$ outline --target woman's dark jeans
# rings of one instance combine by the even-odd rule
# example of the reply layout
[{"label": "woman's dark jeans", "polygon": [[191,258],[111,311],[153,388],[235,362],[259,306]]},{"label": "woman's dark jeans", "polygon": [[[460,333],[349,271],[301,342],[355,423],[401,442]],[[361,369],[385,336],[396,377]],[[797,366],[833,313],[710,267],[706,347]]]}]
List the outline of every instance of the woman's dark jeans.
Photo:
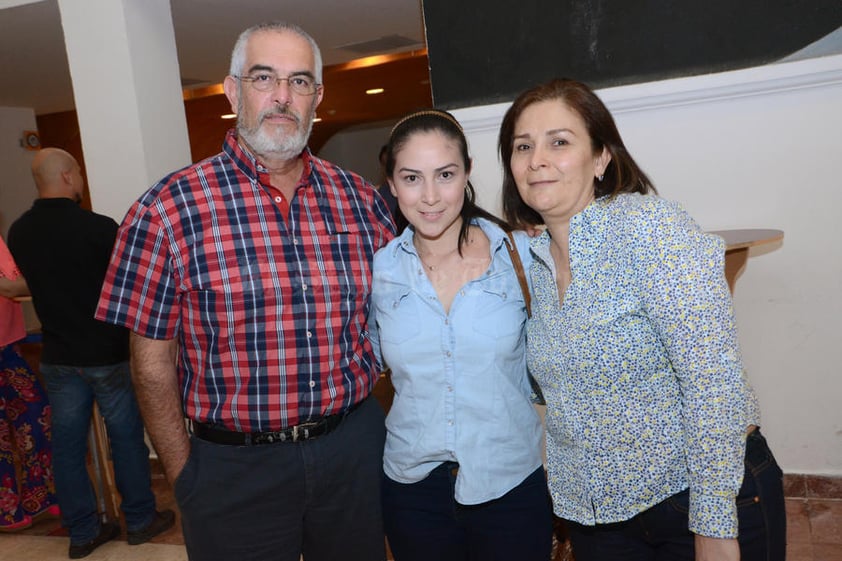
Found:
[{"label": "woman's dark jeans", "polygon": [[[568,528],[576,561],[694,561],[694,536],[688,529],[689,491],[685,490],[652,507],[629,520],[619,523],[588,526],[568,521]],[[784,561],[786,545],[786,519],[781,470],[758,428],[747,438],[744,479],[737,498],[741,561]]]},{"label": "woman's dark jeans", "polygon": [[390,547],[396,561],[512,561],[545,561],[550,559],[552,543],[552,521],[551,502],[543,467],[539,467],[520,484],[500,498],[482,504],[469,506],[458,503],[454,497],[458,463],[444,462],[423,480],[413,484],[403,484],[394,481],[384,474],[382,491],[384,524]]},{"label": "woman's dark jeans", "polygon": [[782,481],[782,472],[759,429],[749,435],[747,442],[744,479],[737,500],[740,533],[739,538],[742,561],[784,561],[786,546],[786,519],[785,504]]}]

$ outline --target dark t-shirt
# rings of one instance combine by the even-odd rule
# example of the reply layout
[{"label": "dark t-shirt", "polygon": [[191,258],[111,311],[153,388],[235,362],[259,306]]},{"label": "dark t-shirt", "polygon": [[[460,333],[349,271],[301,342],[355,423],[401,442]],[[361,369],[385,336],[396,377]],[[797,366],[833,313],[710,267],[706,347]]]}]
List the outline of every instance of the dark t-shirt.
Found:
[{"label": "dark t-shirt", "polygon": [[43,336],[42,362],[49,364],[89,367],[119,363],[128,359],[128,330],[96,320],[94,316],[110,255],[119,225],[112,219],[83,209],[69,198],[40,199],[11,226],[8,237],[8,246],[29,287],[35,309],[41,323]]}]

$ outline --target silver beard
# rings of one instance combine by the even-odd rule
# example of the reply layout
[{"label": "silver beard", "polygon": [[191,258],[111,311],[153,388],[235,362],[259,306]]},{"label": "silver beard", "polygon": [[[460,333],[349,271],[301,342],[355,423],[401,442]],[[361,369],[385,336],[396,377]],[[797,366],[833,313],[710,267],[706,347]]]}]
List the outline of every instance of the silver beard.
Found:
[{"label": "silver beard", "polygon": [[[306,117],[306,126],[302,128],[300,118],[289,110],[282,111],[295,117],[297,125],[295,132],[288,135],[278,131],[274,135],[261,127],[264,117],[269,114],[279,113],[277,109],[266,110],[260,114],[254,127],[248,127],[238,118],[237,126],[238,134],[256,154],[265,157],[270,156],[274,159],[290,160],[299,156],[306,146],[312,130],[315,107],[312,106]],[[238,105],[238,115],[243,115],[242,96]]]}]

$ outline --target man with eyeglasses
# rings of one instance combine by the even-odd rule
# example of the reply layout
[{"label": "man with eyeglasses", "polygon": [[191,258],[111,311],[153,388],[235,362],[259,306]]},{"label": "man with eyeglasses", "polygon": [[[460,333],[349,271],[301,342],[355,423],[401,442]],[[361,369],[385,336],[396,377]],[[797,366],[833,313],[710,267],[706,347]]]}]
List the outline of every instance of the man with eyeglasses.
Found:
[{"label": "man with eyeglasses", "polygon": [[121,225],[96,317],[131,328],[133,378],[146,425],[179,502],[187,551],[191,559],[284,560],[384,560],[379,488],[385,428],[383,410],[369,395],[379,375],[367,333],[371,258],[395,233],[386,204],[365,180],[313,155],[307,147],[315,111],[323,96],[321,53],[311,36],[295,25],[276,22],[254,26],[242,33],[234,48],[224,90],[238,117],[236,130],[228,131],[221,154],[167,176],[140,198]]}]

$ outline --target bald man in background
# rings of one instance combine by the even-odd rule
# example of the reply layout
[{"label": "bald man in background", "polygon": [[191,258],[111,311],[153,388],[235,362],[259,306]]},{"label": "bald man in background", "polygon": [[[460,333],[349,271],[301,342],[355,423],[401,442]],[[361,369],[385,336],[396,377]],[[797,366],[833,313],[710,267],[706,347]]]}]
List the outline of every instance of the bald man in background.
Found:
[{"label": "bald man in background", "polygon": [[32,160],[32,172],[39,195],[32,207],[13,223],[9,231],[8,246],[29,287],[35,309],[42,325],[43,345],[40,368],[52,408],[53,464],[63,526],[68,528],[70,536],[69,558],[74,559],[85,557],[98,547],[121,534],[119,521],[101,522],[92,485],[86,468],[87,438],[94,400],[105,420],[111,448],[117,487],[122,498],[121,509],[125,517],[128,543],[132,545],[143,543],[174,525],[173,510],[156,511],[154,495],[152,491],[148,449],[145,443],[143,425],[131,383],[129,364],[128,330],[96,320],[94,314],[118,227],[114,219],[80,208],[85,183],[78,162],[67,152],[54,148],[44,148]]}]

